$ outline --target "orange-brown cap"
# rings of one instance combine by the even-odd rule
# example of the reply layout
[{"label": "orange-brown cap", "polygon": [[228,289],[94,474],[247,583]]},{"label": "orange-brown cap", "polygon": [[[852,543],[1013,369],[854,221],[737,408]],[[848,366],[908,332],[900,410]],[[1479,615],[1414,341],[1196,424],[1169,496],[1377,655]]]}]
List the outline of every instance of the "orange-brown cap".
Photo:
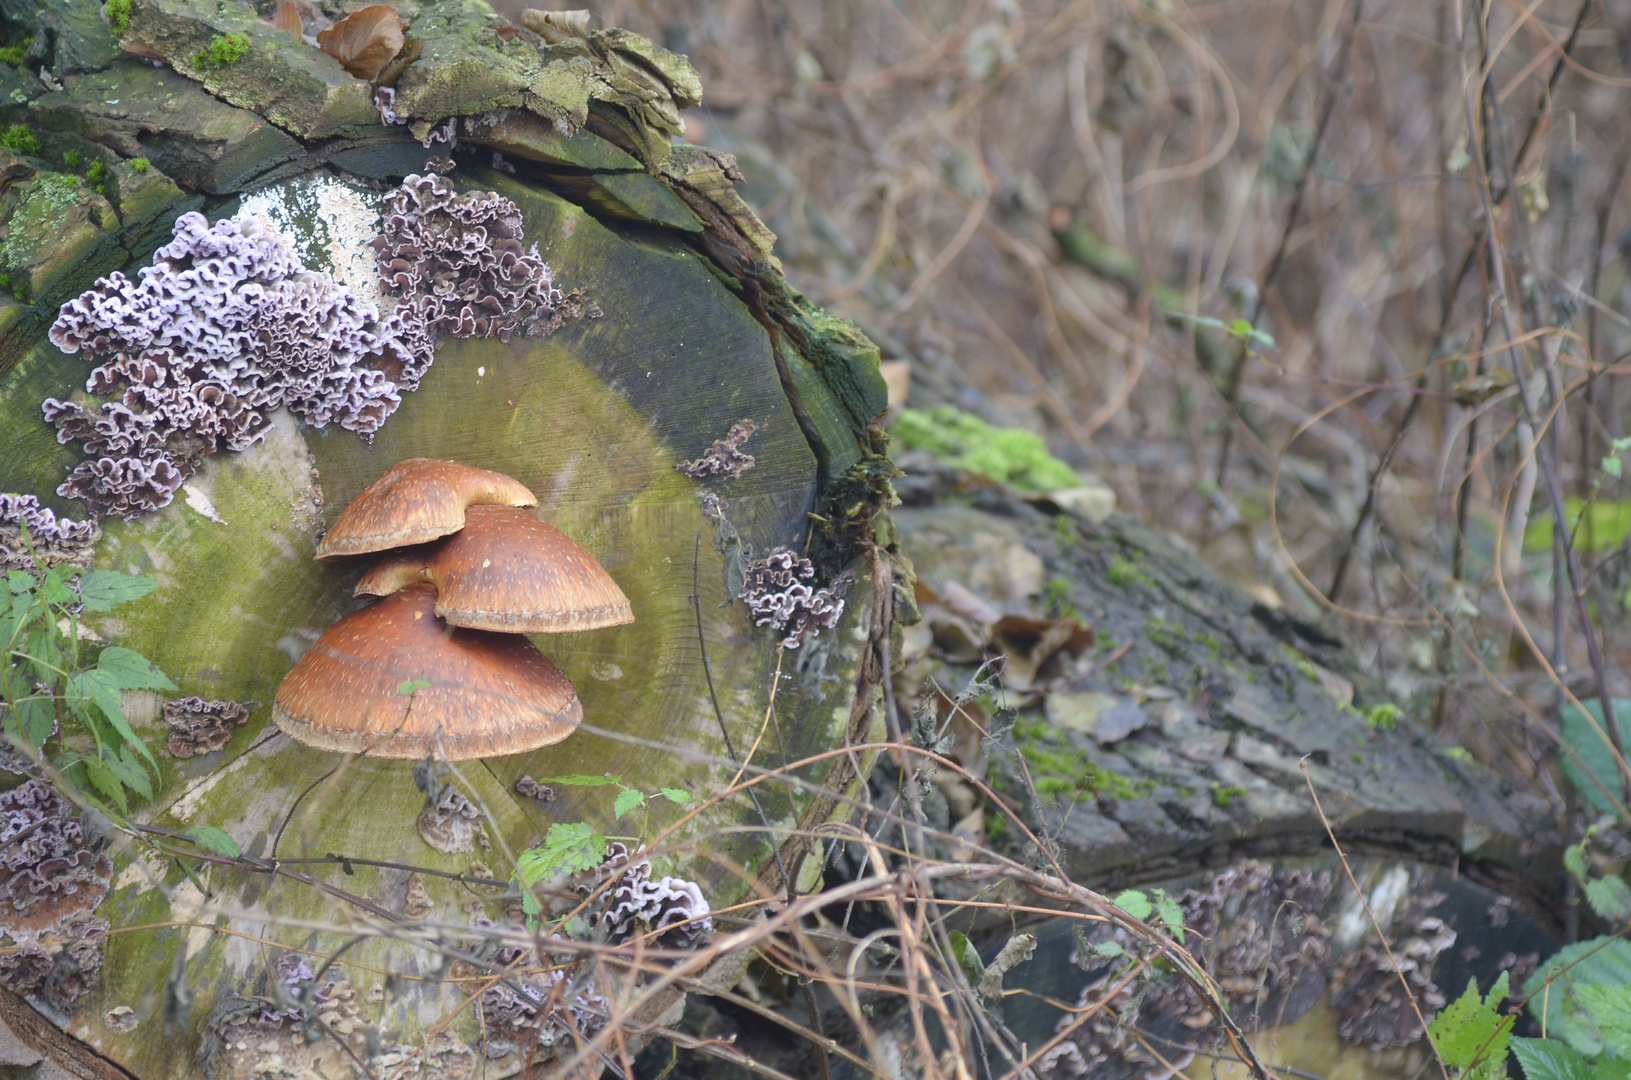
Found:
[{"label": "orange-brown cap", "polygon": [[633,622],[629,600],[599,562],[566,534],[520,509],[503,506],[471,506],[464,529],[432,545],[389,556],[367,572],[356,587],[356,595],[387,595],[418,581],[437,587],[436,613],[457,626],[512,633],[577,632]]},{"label": "orange-brown cap", "polygon": [[418,759],[433,754],[445,760],[467,760],[522,753],[566,739],[582,719],[582,707],[566,677],[523,636],[450,628],[434,614],[435,591],[417,584],[342,618],[321,635],[284,679],[275,696],[273,722],[290,737],[320,749],[394,759]]},{"label": "orange-brown cap", "polygon": [[352,500],[317,546],[316,559],[329,560],[423,543],[463,529],[466,509],[476,505],[535,506],[538,500],[526,486],[503,474],[441,460],[420,458],[401,461]]}]

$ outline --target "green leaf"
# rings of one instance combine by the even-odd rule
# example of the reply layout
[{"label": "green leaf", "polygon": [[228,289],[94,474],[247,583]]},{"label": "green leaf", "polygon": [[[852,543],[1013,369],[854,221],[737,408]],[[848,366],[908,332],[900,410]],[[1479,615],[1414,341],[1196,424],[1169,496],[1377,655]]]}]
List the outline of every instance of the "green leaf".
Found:
[{"label": "green leaf", "polygon": [[615,785],[621,784],[620,777],[608,775],[599,776],[578,774],[564,776],[538,778],[537,783],[567,786],[578,786],[589,787]]},{"label": "green leaf", "polygon": [[230,858],[240,858],[242,853],[236,841],[225,831],[213,826],[199,825],[189,829],[184,835],[196,842],[198,846],[213,854]]},{"label": "green leaf", "polygon": [[1601,464],[1602,471],[1606,474],[1618,479],[1623,476],[1623,464],[1620,458],[1616,456],[1610,456],[1602,459]]},{"label": "green leaf", "polygon": [[521,887],[527,888],[559,872],[572,873],[592,868],[604,860],[608,842],[607,837],[594,831],[585,823],[557,823],[552,825],[541,846],[521,852],[517,860],[517,871]]},{"label": "green leaf", "polygon": [[398,695],[411,695],[415,693],[420,689],[428,688],[432,685],[428,681],[416,679],[402,681],[398,689]]},{"label": "green leaf", "polygon": [[1136,919],[1141,920],[1147,919],[1155,910],[1148,896],[1139,890],[1125,890],[1114,898],[1114,905]]},{"label": "green leaf", "polygon": [[123,604],[145,596],[157,588],[157,583],[146,577],[105,570],[92,570],[81,578],[80,598],[88,611],[105,612]]},{"label": "green leaf", "polygon": [[86,756],[80,759],[85,766],[88,779],[93,787],[119,806],[121,811],[127,811],[127,804],[123,786],[115,775],[101,759],[91,756]]},{"label": "green leaf", "polygon": [[1592,1069],[1581,1055],[1566,1043],[1552,1039],[1537,1039],[1514,1037],[1511,1041],[1512,1049],[1523,1069],[1526,1080],[1594,1080]]},{"label": "green leaf", "polygon": [[125,742],[139,750],[157,772],[158,767],[155,759],[145,744],[129,725],[123,713],[119,689],[113,675],[98,668],[80,672],[70,678],[65,696],[71,701],[76,698],[93,701]]},{"label": "green leaf", "polygon": [[125,690],[145,689],[150,690],[174,691],[178,689],[171,679],[139,653],[123,647],[109,646],[104,648],[98,659],[97,670],[109,673],[118,689]]},{"label": "green leaf", "polygon": [[692,797],[690,793],[682,789],[670,788],[665,787],[659,789],[662,795],[671,802],[682,805],[688,804],[692,801]]},{"label": "green leaf", "polygon": [[1527,981],[1524,987],[1529,1012],[1550,1036],[1563,1039],[1587,1058],[1595,1058],[1603,1052],[1604,1042],[1592,1010],[1583,1004],[1578,991],[1584,985],[1626,986],[1631,983],[1631,942],[1622,939],[1598,937],[1567,946],[1548,959]]},{"label": "green leaf", "polygon": [[619,792],[614,803],[614,817],[619,818],[645,803],[645,796],[637,790],[630,788],[625,788]]},{"label": "green leaf", "polygon": [[22,734],[35,748],[42,748],[56,728],[56,716],[53,699],[48,696],[32,695],[16,702],[13,710],[21,727]]},{"label": "green leaf", "polygon": [[1631,919],[1631,889],[1622,878],[1609,876],[1590,880],[1585,885],[1585,896],[1592,910],[1602,918],[1615,922]]},{"label": "green leaf", "polygon": [[1163,890],[1159,889],[1155,891],[1156,909],[1163,924],[1179,943],[1183,943],[1185,939],[1183,912],[1179,904]]},{"label": "green leaf", "polygon": [[[1580,766],[1572,758],[1564,757],[1564,771],[1573,786],[1599,813],[1612,813],[1612,803],[1591,779],[1592,774],[1597,777],[1609,791],[1618,795],[1621,790],[1618,770],[1609,747],[1593,728],[1583,712],[1571,705],[1564,707],[1561,718],[1561,737],[1580,759]],[[1616,718],[1631,717],[1631,699],[1612,699]],[[1602,709],[1595,698],[1582,701],[1587,712],[1602,726]]]},{"label": "green leaf", "polygon": [[1581,1006],[1591,1014],[1599,1036],[1606,1048],[1622,1058],[1631,1058],[1631,986],[1594,984],[1576,985],[1574,994]]},{"label": "green leaf", "polygon": [[19,595],[29,592],[34,588],[36,583],[33,575],[21,570],[13,570],[7,573],[7,582],[10,593],[14,595]]},{"label": "green leaf", "polygon": [[1583,840],[1580,844],[1569,846],[1564,851],[1562,860],[1566,871],[1581,881],[1585,881],[1587,877],[1583,853],[1585,843]]},{"label": "green leaf", "polygon": [[128,750],[123,747],[104,750],[102,758],[107,767],[116,775],[124,786],[147,798],[152,798],[152,787],[146,771],[129,754]]},{"label": "green leaf", "polygon": [[1495,1080],[1504,1078],[1508,1044],[1516,1016],[1501,1016],[1497,1008],[1509,994],[1508,975],[1503,971],[1486,997],[1479,994],[1476,979],[1471,979],[1463,995],[1442,1010],[1430,1026],[1436,1049],[1445,1063],[1462,1071],[1466,1080]]},{"label": "green leaf", "polygon": [[953,930],[950,934],[949,939],[955,956],[970,984],[977,986],[984,974],[984,964],[977,951],[962,932]]},{"label": "green leaf", "polygon": [[536,916],[541,913],[541,907],[536,897],[530,892],[523,891],[521,895],[521,905],[524,913],[530,916]]}]

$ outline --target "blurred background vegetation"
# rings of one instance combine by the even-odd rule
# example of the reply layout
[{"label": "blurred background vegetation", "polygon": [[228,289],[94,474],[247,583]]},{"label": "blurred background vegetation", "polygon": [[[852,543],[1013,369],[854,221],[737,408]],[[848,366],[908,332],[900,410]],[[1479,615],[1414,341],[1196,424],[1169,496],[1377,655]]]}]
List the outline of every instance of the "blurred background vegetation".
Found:
[{"label": "blurred background vegetation", "polygon": [[[1114,492],[1122,509],[1181,538],[1263,603],[1339,624],[1406,710],[1525,787],[1556,790],[1543,762],[1564,700],[1599,694],[1579,613],[1589,614],[1609,695],[1627,695],[1630,498],[1622,468],[1631,326],[1630,237],[1622,182],[1630,158],[1631,5],[1600,0],[1077,0],[678,0],[609,0],[595,14],[690,55],[708,90],[688,135],[739,155],[749,197],[775,229],[790,278],[813,298],[856,320],[883,348],[912,407],[952,406],[992,423],[1039,433],[1053,455]],[[1581,605],[1568,584],[1564,535],[1572,536]]]}]

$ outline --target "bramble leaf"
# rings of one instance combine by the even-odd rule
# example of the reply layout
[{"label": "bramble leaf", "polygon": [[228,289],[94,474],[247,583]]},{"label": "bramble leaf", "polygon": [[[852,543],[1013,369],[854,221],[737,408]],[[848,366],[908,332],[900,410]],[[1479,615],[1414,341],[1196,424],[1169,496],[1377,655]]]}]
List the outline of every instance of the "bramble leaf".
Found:
[{"label": "bramble leaf", "polygon": [[1602,918],[1615,922],[1631,919],[1631,888],[1622,878],[1609,876],[1588,880],[1585,884],[1585,895],[1590,908]]},{"label": "bramble leaf", "polygon": [[625,788],[619,792],[614,803],[614,817],[619,818],[645,803],[645,796],[637,790],[630,788]]},{"label": "bramble leaf", "polygon": [[113,678],[118,689],[125,690],[143,689],[173,691],[178,689],[171,679],[138,652],[117,646],[105,647],[97,660],[97,669],[108,673]]},{"label": "bramble leaf", "polygon": [[1125,890],[1114,898],[1114,904],[1119,908],[1136,919],[1142,920],[1148,918],[1155,910],[1148,896],[1143,892],[1136,890]]},{"label": "bramble leaf", "polygon": [[203,849],[213,854],[230,858],[239,858],[242,853],[236,841],[225,831],[213,826],[201,825],[192,827],[184,835],[195,841]]},{"label": "bramble leaf", "polygon": [[1569,1045],[1558,1040],[1515,1037],[1511,1041],[1512,1049],[1522,1067],[1526,1080],[1594,1080],[1593,1071],[1585,1059]]},{"label": "bramble leaf", "polygon": [[659,789],[661,794],[671,802],[682,805],[688,804],[692,801],[692,797],[690,793],[682,789],[664,787]]},{"label": "bramble leaf", "polygon": [[1509,1038],[1517,1017],[1500,1015],[1498,1008],[1509,994],[1508,975],[1504,971],[1495,982],[1487,996],[1479,995],[1476,979],[1471,979],[1464,994],[1441,1011],[1429,1027],[1439,1054],[1445,1063],[1461,1070],[1465,1080],[1498,1080],[1504,1078]]},{"label": "bramble leaf", "polygon": [[1169,932],[1181,943],[1185,940],[1183,912],[1178,903],[1163,890],[1158,889],[1155,893],[1156,901],[1156,910],[1162,922]]},{"label": "bramble leaf", "polygon": [[605,857],[608,841],[605,835],[596,832],[586,823],[557,823],[552,825],[541,846],[521,852],[517,860],[517,872],[521,887],[526,888],[558,872],[571,873],[589,869],[599,864]]},{"label": "bramble leaf", "polygon": [[104,570],[92,570],[81,579],[80,596],[87,610],[98,612],[108,611],[122,604],[141,598],[157,588],[157,582],[143,576]]}]

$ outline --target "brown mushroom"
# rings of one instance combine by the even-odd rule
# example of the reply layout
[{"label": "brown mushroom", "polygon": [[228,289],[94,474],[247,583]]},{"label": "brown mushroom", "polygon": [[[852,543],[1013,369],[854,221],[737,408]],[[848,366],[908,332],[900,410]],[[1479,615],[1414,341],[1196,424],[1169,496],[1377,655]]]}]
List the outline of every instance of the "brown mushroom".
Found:
[{"label": "brown mushroom", "polygon": [[521,753],[564,740],[582,719],[582,708],[568,679],[524,637],[449,627],[434,614],[435,590],[416,584],[342,618],[319,637],[277,688],[272,720],[295,740],[321,749],[395,759],[419,759],[431,754],[453,761]]},{"label": "brown mushroom", "polygon": [[352,500],[317,546],[316,559],[330,560],[431,541],[464,528],[467,507],[479,505],[535,506],[538,500],[526,486],[502,474],[447,461],[420,458],[401,461]]},{"label": "brown mushroom", "polygon": [[457,626],[512,633],[570,633],[633,622],[629,600],[599,562],[566,534],[523,510],[504,506],[473,506],[467,511],[465,528],[433,544],[388,556],[368,571],[356,585],[355,595],[388,595],[412,583],[425,582],[437,588],[436,614]]}]

